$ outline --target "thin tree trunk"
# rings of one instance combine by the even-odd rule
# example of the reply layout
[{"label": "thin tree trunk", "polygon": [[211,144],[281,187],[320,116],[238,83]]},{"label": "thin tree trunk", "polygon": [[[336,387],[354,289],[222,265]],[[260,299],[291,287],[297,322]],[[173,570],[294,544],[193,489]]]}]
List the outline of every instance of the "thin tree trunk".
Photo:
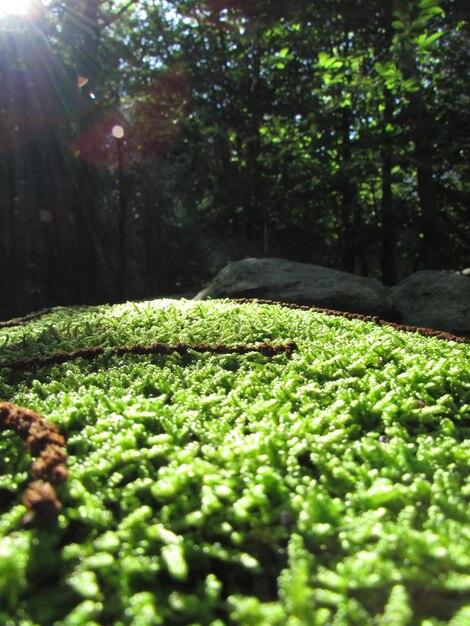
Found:
[{"label": "thin tree trunk", "polygon": [[385,99],[385,107],[383,125],[383,133],[381,153],[382,169],[382,189],[381,212],[381,233],[382,237],[381,264],[382,282],[387,285],[392,285],[396,283],[397,279],[395,242],[395,222],[393,210],[392,179],[392,142],[390,136],[387,132],[387,126],[393,122],[393,98],[390,92],[386,90]]},{"label": "thin tree trunk", "polygon": [[[78,164],[77,187],[77,199],[78,235],[80,243],[80,264],[81,270],[80,297],[89,300],[94,300],[99,297],[98,288],[99,269],[97,236],[94,230],[93,216],[97,207],[99,187],[94,166],[82,160]],[[98,64],[98,51],[100,35],[99,16],[100,0],[85,0],[85,2],[77,4],[78,17],[72,24],[77,43],[76,56],[77,74],[87,78],[86,92],[82,93],[84,112],[80,119],[80,133],[86,133],[90,125],[94,122],[96,114],[94,108],[90,108],[91,101],[89,93],[94,91]]]},{"label": "thin tree trunk", "polygon": [[261,152],[261,143],[260,130],[263,114],[261,97],[261,68],[262,52],[259,47],[259,42],[258,37],[255,37],[252,43],[251,52],[252,56],[251,75],[250,98],[250,117],[249,136],[247,142],[247,146],[248,156],[247,161],[250,201],[250,208],[254,217],[253,224],[254,227],[251,235],[256,237],[262,232],[267,220],[267,208],[264,203],[263,180],[259,159]]},{"label": "thin tree trunk", "polygon": [[341,147],[342,162],[341,197],[342,247],[342,265],[344,270],[350,272],[354,272],[356,261],[356,247],[355,240],[356,234],[354,231],[357,196],[356,184],[350,178],[352,166],[351,157],[350,121],[351,115],[349,108],[345,107],[342,112],[341,121]]},{"label": "thin tree trunk", "polygon": [[433,122],[425,101],[420,82],[420,78],[415,59],[405,43],[401,52],[401,61],[403,73],[405,79],[413,78],[419,86],[419,90],[408,94],[409,104],[408,108],[414,146],[414,158],[417,168],[417,190],[420,202],[421,216],[422,250],[422,262],[425,269],[439,269],[441,265],[441,228],[437,198],[437,191],[433,176],[433,160],[434,154],[433,139]]}]

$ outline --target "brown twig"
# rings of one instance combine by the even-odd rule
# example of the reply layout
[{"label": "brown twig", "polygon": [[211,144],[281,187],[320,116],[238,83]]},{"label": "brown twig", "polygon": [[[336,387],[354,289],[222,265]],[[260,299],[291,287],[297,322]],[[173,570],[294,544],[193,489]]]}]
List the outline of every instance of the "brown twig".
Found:
[{"label": "brown twig", "polygon": [[53,308],[45,308],[36,312],[17,318],[5,321],[0,321],[0,328],[6,328],[20,326],[24,325],[28,323],[33,320],[37,319],[51,312]]},{"label": "brown twig", "polygon": [[55,522],[61,507],[54,488],[51,483],[58,484],[66,480],[68,474],[64,464],[67,457],[63,449],[66,445],[63,437],[59,432],[56,426],[37,413],[33,411],[8,402],[1,402],[0,407],[0,432],[7,429],[12,429],[26,444],[31,455],[36,458],[32,464],[32,474],[36,480],[30,483],[23,497],[23,504],[29,509],[23,519],[23,525],[30,527],[46,528]]},{"label": "brown twig", "polygon": [[145,345],[137,343],[129,346],[108,347],[98,346],[78,349],[74,351],[58,351],[47,356],[28,359],[16,359],[7,364],[1,364],[0,368],[10,368],[16,370],[21,370],[58,364],[74,360],[78,358],[91,359],[104,354],[113,355],[136,354],[141,355],[152,354],[169,355],[175,352],[183,356],[191,351],[200,353],[227,354],[244,354],[252,352],[257,352],[269,358],[282,353],[291,354],[297,345],[292,341],[279,344],[269,344],[264,342],[256,345],[242,344],[231,345],[221,344],[210,345],[201,343],[190,344],[186,343],[179,343],[175,345],[169,345],[162,343],[156,343]]}]

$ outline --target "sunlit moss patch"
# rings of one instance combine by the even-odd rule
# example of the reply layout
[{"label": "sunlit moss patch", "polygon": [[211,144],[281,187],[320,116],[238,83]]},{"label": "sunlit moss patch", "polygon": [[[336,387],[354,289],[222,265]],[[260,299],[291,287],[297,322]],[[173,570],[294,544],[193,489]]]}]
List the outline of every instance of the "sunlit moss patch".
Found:
[{"label": "sunlit moss patch", "polygon": [[[56,524],[44,529],[22,528],[22,496],[31,478],[31,456],[19,438],[5,431],[0,438],[0,623],[27,626],[49,624],[221,625],[297,626],[403,624],[429,626],[464,623],[470,606],[470,560],[469,509],[470,401],[470,345],[402,332],[367,321],[259,303],[159,301],[87,308],[55,309],[22,325],[0,328],[0,401],[14,403],[46,416],[66,439],[68,478],[59,488],[62,507]],[[181,353],[116,353],[119,346],[163,344],[286,345],[294,341],[297,349],[268,356],[258,352],[220,354],[188,349]],[[40,362],[52,354],[104,347],[93,359]],[[11,369],[9,363],[37,359],[32,369]]]}]

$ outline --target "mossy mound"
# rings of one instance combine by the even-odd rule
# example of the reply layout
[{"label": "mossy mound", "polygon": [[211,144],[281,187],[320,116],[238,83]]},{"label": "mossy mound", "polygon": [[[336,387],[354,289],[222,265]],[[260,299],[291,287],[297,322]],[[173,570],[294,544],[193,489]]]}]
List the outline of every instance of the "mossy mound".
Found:
[{"label": "mossy mound", "polygon": [[[24,528],[22,496],[31,480],[31,456],[25,443],[11,431],[0,432],[0,624],[7,626],[98,625],[376,626],[470,624],[470,484],[468,466],[470,451],[470,346],[353,319],[259,303],[160,300],[152,302],[88,308],[57,308],[23,325],[0,328],[0,399],[41,413],[66,439],[68,479],[56,488],[62,507],[57,520],[45,528]],[[250,350],[218,351],[191,349],[195,346],[250,346]],[[176,347],[166,353],[130,348],[155,344]],[[292,348],[262,352],[259,343]],[[53,357],[75,352],[73,359]]]}]

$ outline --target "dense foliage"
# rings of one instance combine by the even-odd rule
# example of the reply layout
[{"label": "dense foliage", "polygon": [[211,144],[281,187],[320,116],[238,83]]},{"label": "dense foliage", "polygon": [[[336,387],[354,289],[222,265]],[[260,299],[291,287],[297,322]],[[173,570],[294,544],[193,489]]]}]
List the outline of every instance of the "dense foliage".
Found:
[{"label": "dense foliage", "polygon": [[[238,626],[458,626],[467,624],[470,610],[469,476],[468,471],[470,411],[469,346],[312,311],[294,310],[271,305],[161,300],[136,304],[55,310],[23,326],[0,329],[0,398],[41,413],[66,437],[68,479],[56,489],[62,505],[58,521],[40,529],[20,528],[25,509],[20,500],[31,478],[31,457],[22,441],[5,430],[0,439],[0,622],[8,626],[97,626],[101,624]],[[293,354],[209,354],[189,350],[186,354],[116,354],[115,346],[158,343],[297,343]],[[93,358],[14,370],[8,366],[14,361],[95,346],[109,349]]]},{"label": "dense foliage", "polygon": [[[5,183],[0,190],[0,278],[9,299],[1,305],[5,316],[49,304],[113,299],[195,289],[230,258],[270,255],[317,263],[380,278],[389,285],[418,268],[458,269],[468,265],[470,182],[470,133],[467,78],[470,70],[468,3],[464,0],[320,0],[316,1],[246,0],[79,0],[35,1],[36,11],[29,16],[0,18],[0,176]],[[113,137],[114,126],[123,128],[124,137]]]}]

